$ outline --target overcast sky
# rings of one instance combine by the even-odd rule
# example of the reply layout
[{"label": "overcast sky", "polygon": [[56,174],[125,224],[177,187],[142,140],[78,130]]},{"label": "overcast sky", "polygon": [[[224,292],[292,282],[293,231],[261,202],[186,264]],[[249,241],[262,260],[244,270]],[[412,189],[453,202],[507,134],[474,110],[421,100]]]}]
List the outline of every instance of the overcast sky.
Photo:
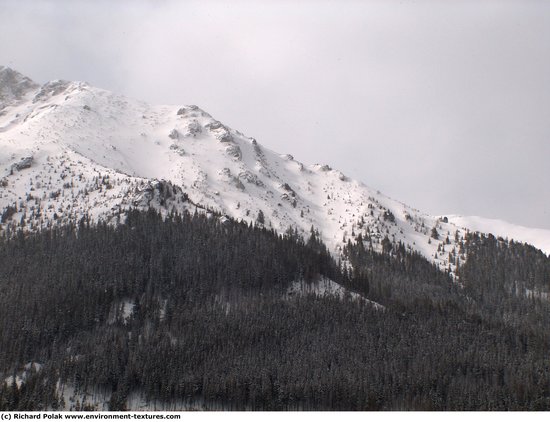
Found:
[{"label": "overcast sky", "polygon": [[0,0],[0,64],[11,66],[40,83],[53,79],[84,80],[94,85],[154,103],[198,105],[218,119],[279,153],[290,153],[307,164],[326,163],[396,199],[433,214],[480,215],[535,227],[550,228],[550,1],[541,1],[262,1],[52,1]]}]

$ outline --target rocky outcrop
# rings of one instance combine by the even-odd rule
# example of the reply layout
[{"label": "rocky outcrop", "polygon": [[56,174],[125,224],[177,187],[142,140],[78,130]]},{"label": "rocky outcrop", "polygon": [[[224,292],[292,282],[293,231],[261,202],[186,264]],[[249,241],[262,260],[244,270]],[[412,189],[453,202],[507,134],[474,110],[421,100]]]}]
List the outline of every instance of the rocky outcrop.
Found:
[{"label": "rocky outcrop", "polygon": [[175,143],[170,145],[170,150],[174,151],[179,154],[177,155],[184,156],[185,154],[185,150],[179,145]]},{"label": "rocky outcrop", "polygon": [[222,180],[236,187],[240,190],[244,190],[246,188],[245,187],[241,181],[231,173],[230,169],[226,168],[223,168],[223,169],[218,172],[220,173],[218,173]]},{"label": "rocky outcrop", "polygon": [[202,133],[202,127],[200,123],[196,120],[191,120],[188,124],[186,128],[185,136],[190,137],[195,137],[199,134]]},{"label": "rocky outcrop", "polygon": [[29,156],[21,158],[19,162],[15,163],[11,166],[12,171],[20,171],[24,169],[30,168],[33,162],[33,158],[32,156]]},{"label": "rocky outcrop", "polygon": [[228,128],[224,126],[221,122],[215,121],[205,126],[220,142],[225,143],[233,142],[233,137],[230,132]]},{"label": "rocky outcrop", "polygon": [[253,184],[259,187],[265,187],[265,185],[255,174],[248,170],[242,172],[238,174],[239,179],[245,180],[248,183]]},{"label": "rocky outcrop", "polygon": [[147,183],[145,187],[137,192],[137,196],[133,203],[134,206],[144,208],[152,206],[157,206],[166,207],[168,200],[181,200],[186,201],[188,200],[188,196],[179,186],[175,185],[168,181],[161,180]]},{"label": "rocky outcrop", "polygon": [[59,95],[63,93],[68,89],[71,84],[72,83],[67,81],[61,80],[56,80],[47,83],[43,86],[33,99],[33,103],[44,101],[54,96]]},{"label": "rocky outcrop", "polygon": [[297,202],[297,196],[296,192],[292,189],[288,183],[284,183],[280,185],[280,189],[284,191],[281,195],[281,199],[282,199],[289,202],[294,207],[296,206]]},{"label": "rocky outcrop", "polygon": [[226,153],[233,158],[237,160],[240,160],[242,157],[242,153],[240,147],[237,145],[228,145],[230,146],[226,147]]},{"label": "rocky outcrop", "polygon": [[19,100],[28,93],[33,90],[38,89],[39,85],[34,82],[29,78],[24,76],[18,72],[4,66],[0,66],[0,110],[11,103]]},{"label": "rocky outcrop", "polygon": [[178,130],[177,129],[173,129],[168,136],[169,136],[170,139],[176,140],[180,138],[180,134]]}]

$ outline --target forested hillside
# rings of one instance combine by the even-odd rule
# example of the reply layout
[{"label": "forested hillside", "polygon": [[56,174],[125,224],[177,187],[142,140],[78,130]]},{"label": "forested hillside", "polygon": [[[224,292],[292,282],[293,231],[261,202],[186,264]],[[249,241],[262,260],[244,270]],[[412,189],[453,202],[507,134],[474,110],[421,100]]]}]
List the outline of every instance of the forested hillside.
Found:
[{"label": "forested hillside", "polygon": [[[346,266],[334,262],[314,229],[305,241],[290,229],[284,236],[263,228],[200,214],[174,214],[164,219],[154,211],[129,213],[126,223],[115,227],[81,220],[80,224],[0,241],[0,356],[0,410],[61,408],[92,409],[100,405],[92,400],[71,402],[60,390],[69,385],[75,396],[94,389],[108,392],[110,409],[125,409],[137,393],[147,402],[191,404],[200,401],[206,408],[290,410],[489,409],[549,409],[550,405],[548,346],[550,260],[535,248],[479,235],[467,235],[462,246],[467,262],[459,268],[459,283],[419,255],[398,244],[387,244],[381,254],[365,248],[362,239],[345,247]],[[351,292],[344,296],[287,293],[293,282],[315,283],[322,276],[338,282]],[[384,306],[374,306],[358,294]]]}]

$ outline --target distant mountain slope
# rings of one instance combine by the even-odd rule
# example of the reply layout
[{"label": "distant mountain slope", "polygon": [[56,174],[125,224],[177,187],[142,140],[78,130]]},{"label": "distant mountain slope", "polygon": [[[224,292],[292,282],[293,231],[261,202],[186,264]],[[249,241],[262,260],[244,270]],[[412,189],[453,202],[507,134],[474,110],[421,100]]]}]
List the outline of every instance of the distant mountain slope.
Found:
[{"label": "distant mountain slope", "polygon": [[465,227],[472,231],[477,231],[483,233],[491,233],[498,236],[533,245],[541,250],[548,255],[550,255],[550,230],[531,228],[513,224],[501,220],[491,219],[475,216],[454,216],[448,216],[449,222],[461,227]]},{"label": "distant mountain slope", "polygon": [[[409,249],[418,251],[440,267],[453,273],[464,257],[460,252],[460,243],[466,233],[460,222],[428,215],[390,198],[326,165],[306,166],[289,155],[280,155],[264,147],[254,139],[224,125],[196,106],[154,106],[78,82],[52,81],[40,87],[11,69],[0,68],[1,93],[8,92],[0,101],[0,218],[0,230],[12,230],[21,226],[31,230],[88,216],[95,220],[118,221],[129,207],[153,207],[167,211],[193,208],[197,204],[234,218],[263,224],[280,232],[293,228],[307,237],[312,226],[319,230],[323,241],[337,256],[348,241],[361,236],[367,246],[379,251],[389,244],[403,242]],[[518,228],[512,233],[521,241],[525,232]]]}]

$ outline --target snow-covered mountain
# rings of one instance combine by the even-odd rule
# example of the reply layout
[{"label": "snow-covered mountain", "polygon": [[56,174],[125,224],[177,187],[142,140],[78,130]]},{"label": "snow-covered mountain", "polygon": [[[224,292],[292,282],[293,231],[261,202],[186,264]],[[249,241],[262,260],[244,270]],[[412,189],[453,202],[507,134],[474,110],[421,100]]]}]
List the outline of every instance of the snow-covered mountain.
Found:
[{"label": "snow-covered mountain", "polygon": [[[266,148],[254,139],[226,126],[196,106],[154,106],[79,82],[52,81],[41,86],[11,69],[0,67],[0,230],[11,230],[21,226],[31,230],[80,218],[87,214],[94,220],[117,221],[128,208],[153,206],[165,212],[184,209],[210,209],[227,216],[252,222],[260,222],[282,233],[291,228],[307,236],[312,226],[319,230],[325,243],[336,255],[350,238],[353,242],[360,233],[366,244],[380,250],[386,237],[392,242],[400,242],[421,253],[444,269],[454,272],[457,263],[464,259],[459,245],[467,229],[493,230],[486,220],[431,216],[398,202],[326,165],[305,165],[288,155],[281,155]],[[498,235],[532,243],[550,253],[550,231],[500,225]]]}]

